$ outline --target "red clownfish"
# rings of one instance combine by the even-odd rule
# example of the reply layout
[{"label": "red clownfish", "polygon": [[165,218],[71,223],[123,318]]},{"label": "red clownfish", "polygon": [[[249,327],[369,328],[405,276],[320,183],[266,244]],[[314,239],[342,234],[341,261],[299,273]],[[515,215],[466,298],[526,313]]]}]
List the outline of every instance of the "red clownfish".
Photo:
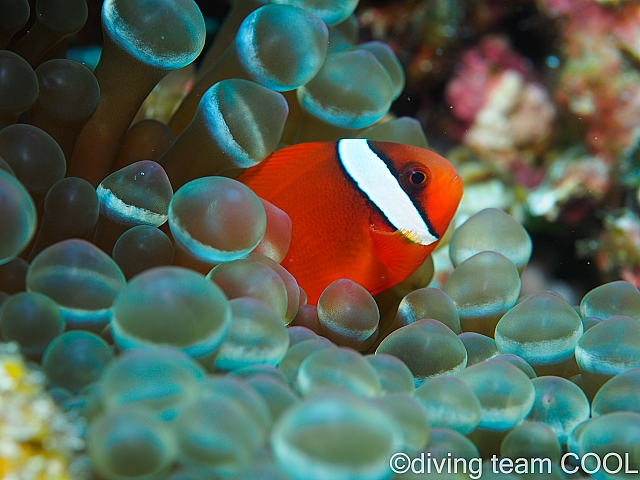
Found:
[{"label": "red clownfish", "polygon": [[298,144],[278,150],[258,165],[247,170],[237,179],[249,187],[258,195],[286,212],[292,220],[292,234],[290,248],[282,264],[297,280],[306,293],[310,304],[316,304],[321,293],[334,279],[349,278],[375,294],[391,287],[404,280],[420,266],[432,252],[451,221],[462,195],[462,182],[453,166],[445,159],[432,151],[407,145],[358,139],[344,139],[339,141]]}]

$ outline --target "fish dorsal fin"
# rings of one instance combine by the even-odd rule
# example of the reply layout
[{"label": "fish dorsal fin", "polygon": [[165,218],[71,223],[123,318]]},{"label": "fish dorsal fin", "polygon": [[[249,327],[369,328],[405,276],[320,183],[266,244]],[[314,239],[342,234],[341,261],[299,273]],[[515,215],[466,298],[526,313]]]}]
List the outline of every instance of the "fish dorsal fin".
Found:
[{"label": "fish dorsal fin", "polygon": [[260,194],[265,191],[270,192],[270,197],[274,197],[280,191],[288,188],[292,181],[299,177],[306,175],[310,170],[316,167],[319,162],[323,161],[327,154],[332,154],[335,150],[335,142],[316,142],[292,145],[277,150],[259,164],[247,170],[236,179]]},{"label": "fish dorsal fin", "polygon": [[407,277],[411,274],[423,263],[434,248],[436,244],[422,245],[414,241],[412,232],[398,230],[394,232],[388,232],[377,230],[373,227],[369,230],[373,241],[373,251],[377,260],[403,279]]}]

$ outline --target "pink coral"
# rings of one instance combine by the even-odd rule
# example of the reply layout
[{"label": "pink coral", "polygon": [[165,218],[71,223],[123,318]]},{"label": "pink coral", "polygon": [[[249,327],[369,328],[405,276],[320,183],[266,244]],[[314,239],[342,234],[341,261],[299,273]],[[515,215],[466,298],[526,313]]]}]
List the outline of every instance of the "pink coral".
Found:
[{"label": "pink coral", "polygon": [[585,5],[582,1],[577,11],[569,12],[562,33],[565,40],[566,61],[561,73],[556,98],[585,123],[587,128],[585,140],[594,153],[601,154],[611,161],[634,141],[640,110],[640,74],[626,58],[626,51],[638,57],[640,53],[640,4],[630,4],[618,9],[607,9],[592,1]]},{"label": "pink coral", "polygon": [[447,87],[446,100],[451,104],[453,115],[464,125],[465,131],[461,140],[481,157],[509,170],[517,168],[522,171],[521,164],[528,162],[549,138],[555,111],[544,85],[534,81],[528,59],[513,51],[505,38],[490,36],[484,38],[477,47],[466,52],[463,56],[456,74]]},{"label": "pink coral", "polygon": [[491,91],[495,85],[499,83],[502,72],[509,70],[525,75],[529,70],[529,65],[525,58],[512,51],[508,41],[505,37],[497,36],[487,36],[480,42],[478,46],[465,52],[456,70],[456,74],[447,87],[446,100],[452,107],[453,115],[458,119],[469,124],[473,122],[477,113],[486,103]]},{"label": "pink coral", "polygon": [[595,3],[593,0],[538,0],[542,7],[550,17],[556,17],[564,15],[571,15],[581,11],[585,8],[588,8]]}]

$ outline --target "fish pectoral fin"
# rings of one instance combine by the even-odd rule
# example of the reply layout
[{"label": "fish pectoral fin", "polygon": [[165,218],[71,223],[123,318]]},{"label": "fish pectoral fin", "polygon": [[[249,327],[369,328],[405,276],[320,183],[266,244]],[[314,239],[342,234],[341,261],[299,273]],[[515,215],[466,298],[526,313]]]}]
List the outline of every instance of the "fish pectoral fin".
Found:
[{"label": "fish pectoral fin", "polygon": [[435,246],[434,244],[426,246],[419,243],[415,240],[416,234],[412,232],[401,230],[393,232],[385,232],[377,230],[373,227],[369,230],[373,241],[373,251],[376,259],[390,270],[403,279],[410,275],[424,262]]}]

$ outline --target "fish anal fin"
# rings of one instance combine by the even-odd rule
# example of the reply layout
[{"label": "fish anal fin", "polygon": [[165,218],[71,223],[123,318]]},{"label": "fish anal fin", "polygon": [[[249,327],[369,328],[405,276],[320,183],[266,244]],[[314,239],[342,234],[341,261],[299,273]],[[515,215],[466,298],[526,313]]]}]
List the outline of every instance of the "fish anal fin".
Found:
[{"label": "fish anal fin", "polygon": [[386,266],[398,282],[402,281],[414,272],[426,259],[436,246],[436,243],[428,245],[422,245],[413,240],[414,235],[413,232],[398,230],[394,232],[388,232],[377,230],[371,227],[370,232],[372,238],[374,255],[379,262]]}]

